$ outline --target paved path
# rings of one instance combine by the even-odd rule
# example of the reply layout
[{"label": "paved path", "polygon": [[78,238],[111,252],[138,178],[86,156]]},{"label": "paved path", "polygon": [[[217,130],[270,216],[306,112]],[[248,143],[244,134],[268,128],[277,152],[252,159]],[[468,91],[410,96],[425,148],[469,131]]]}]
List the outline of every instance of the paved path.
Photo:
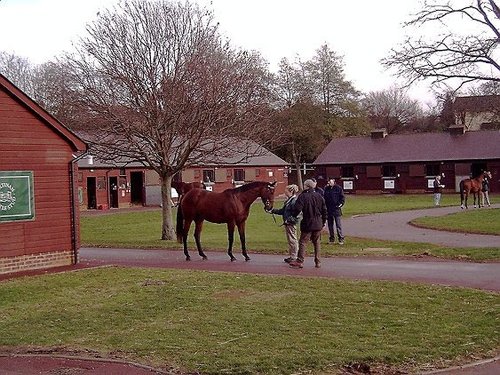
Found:
[{"label": "paved path", "polygon": [[[365,215],[360,215],[344,219],[343,223],[344,235],[351,236],[387,240],[393,240],[397,241],[429,243],[454,247],[500,247],[500,235],[485,235],[458,233],[418,228],[408,224],[410,221],[422,216],[441,216],[461,211],[460,207],[455,206],[451,207],[442,207],[426,209],[394,212]],[[495,208],[500,208],[500,204],[492,205]],[[481,208],[481,210],[487,210],[490,208]]]},{"label": "paved path", "polygon": [[154,250],[81,248],[79,261],[90,266],[111,265],[205,270],[214,271],[309,276],[370,280],[389,280],[468,287],[500,292],[500,263],[478,263],[444,260],[427,257],[410,259],[406,257],[335,257],[322,259],[322,268],[318,269],[314,268],[313,257],[306,258],[304,269],[291,269],[283,261],[283,255],[256,254],[250,254],[252,260],[246,263],[240,254],[237,261],[231,262],[226,254],[222,252],[206,252],[208,260],[204,261],[196,254],[192,254],[192,261],[186,262],[182,250]]}]

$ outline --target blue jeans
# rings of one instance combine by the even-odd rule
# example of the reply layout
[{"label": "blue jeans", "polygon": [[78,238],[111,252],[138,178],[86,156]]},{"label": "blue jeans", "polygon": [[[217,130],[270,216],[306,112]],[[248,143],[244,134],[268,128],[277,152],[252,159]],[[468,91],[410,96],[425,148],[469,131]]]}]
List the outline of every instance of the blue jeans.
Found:
[{"label": "blue jeans", "polygon": [[330,216],[330,214],[327,218],[329,234],[329,240],[330,242],[334,242],[335,238],[334,223],[335,225],[339,242],[344,240],[344,237],[342,231],[341,215],[334,215]]},{"label": "blue jeans", "polygon": [[436,206],[440,205],[441,195],[441,193],[434,193],[434,205]]}]

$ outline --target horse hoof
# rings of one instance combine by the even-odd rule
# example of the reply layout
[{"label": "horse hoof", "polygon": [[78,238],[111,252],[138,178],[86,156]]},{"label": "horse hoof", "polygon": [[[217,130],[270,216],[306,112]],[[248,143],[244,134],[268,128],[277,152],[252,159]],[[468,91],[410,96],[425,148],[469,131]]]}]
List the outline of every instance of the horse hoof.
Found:
[{"label": "horse hoof", "polygon": [[250,261],[251,260],[248,256],[247,258],[246,256],[245,261]]},{"label": "horse hoof", "polygon": [[237,260],[235,257],[231,257],[231,262],[233,262]]},{"label": "horse hoof", "polygon": [[202,256],[202,260],[207,260],[208,259],[207,256]]},{"label": "horse hoof", "polygon": [[191,260],[190,256],[187,256],[186,259],[186,261],[190,261]]}]

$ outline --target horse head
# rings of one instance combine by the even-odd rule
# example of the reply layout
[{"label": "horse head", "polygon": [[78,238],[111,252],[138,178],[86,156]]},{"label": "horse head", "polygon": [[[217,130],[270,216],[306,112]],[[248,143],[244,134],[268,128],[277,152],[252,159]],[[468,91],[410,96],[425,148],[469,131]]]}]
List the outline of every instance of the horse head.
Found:
[{"label": "horse head", "polygon": [[483,173],[483,177],[486,178],[492,179],[492,175],[490,171],[484,171]]},{"label": "horse head", "polygon": [[270,210],[273,208],[274,198],[274,194],[277,181],[271,183],[267,183],[262,187],[260,192],[260,196],[264,205],[264,209],[266,210]]}]

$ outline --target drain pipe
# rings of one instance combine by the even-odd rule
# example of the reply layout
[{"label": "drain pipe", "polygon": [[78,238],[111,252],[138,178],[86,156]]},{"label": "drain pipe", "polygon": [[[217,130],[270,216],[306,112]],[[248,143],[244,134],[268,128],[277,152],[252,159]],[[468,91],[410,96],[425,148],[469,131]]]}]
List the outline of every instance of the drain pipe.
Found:
[{"label": "drain pipe", "polygon": [[73,155],[73,159],[69,162],[70,194],[70,198],[71,230],[71,245],[73,254],[74,264],[78,264],[78,258],[77,237],[77,218],[75,194],[75,166],[77,167],[78,161],[89,155],[89,151],[86,151],[81,154],[77,156]]}]

